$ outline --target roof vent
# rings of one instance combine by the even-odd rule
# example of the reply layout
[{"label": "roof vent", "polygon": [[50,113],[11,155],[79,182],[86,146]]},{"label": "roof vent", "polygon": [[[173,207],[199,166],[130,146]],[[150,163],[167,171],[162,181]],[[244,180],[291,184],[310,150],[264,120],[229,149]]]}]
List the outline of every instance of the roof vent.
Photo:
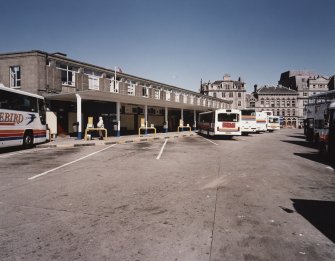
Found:
[{"label": "roof vent", "polygon": [[56,53],[52,53],[51,55],[55,55],[60,56],[67,57],[67,54],[59,52],[54,52]]}]

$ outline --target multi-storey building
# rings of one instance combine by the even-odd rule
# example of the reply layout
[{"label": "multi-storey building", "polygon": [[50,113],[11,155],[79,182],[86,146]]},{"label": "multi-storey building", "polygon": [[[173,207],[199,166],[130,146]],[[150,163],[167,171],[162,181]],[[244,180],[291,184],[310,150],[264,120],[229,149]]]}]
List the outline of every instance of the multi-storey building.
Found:
[{"label": "multi-storey building", "polygon": [[86,125],[88,116],[92,116],[96,119],[102,115],[109,134],[115,131],[126,133],[136,133],[142,123],[143,117],[148,124],[154,124],[158,131],[163,129],[172,131],[176,131],[180,123],[195,127],[196,123],[197,113],[211,109],[224,108],[231,108],[231,102],[226,100],[207,96],[189,90],[128,74],[107,68],[71,59],[61,53],[49,53],[41,51],[20,52],[0,54],[0,82],[8,87],[42,95],[46,97],[51,111],[57,113],[57,133],[70,133],[74,123],[83,120],[81,131]]},{"label": "multi-storey building", "polygon": [[302,123],[303,119],[303,109],[307,102],[309,96],[312,95],[329,90],[328,85],[329,81],[328,77],[321,76],[313,72],[307,71],[301,70],[303,71],[295,71],[287,71],[281,74],[280,79],[278,83],[283,86],[287,87],[298,92],[298,112],[299,122]]},{"label": "multi-storey building", "polygon": [[246,107],[246,95],[245,84],[240,78],[236,81],[231,78],[229,74],[225,74],[222,80],[217,80],[212,83],[210,81],[204,84],[201,80],[200,93],[208,96],[227,100],[232,101],[232,108],[237,109],[241,109]]},{"label": "multi-storey building", "polygon": [[284,126],[289,127],[299,127],[298,114],[298,105],[297,107],[298,99],[298,92],[294,90],[281,86],[274,87],[272,86],[265,86],[258,88],[256,84],[254,87],[254,91],[248,99],[248,106],[257,110],[255,111],[272,111],[274,115],[282,117]]},{"label": "multi-storey building", "polygon": [[328,90],[330,91],[331,90],[335,90],[335,75],[331,77],[330,78],[328,85]]}]

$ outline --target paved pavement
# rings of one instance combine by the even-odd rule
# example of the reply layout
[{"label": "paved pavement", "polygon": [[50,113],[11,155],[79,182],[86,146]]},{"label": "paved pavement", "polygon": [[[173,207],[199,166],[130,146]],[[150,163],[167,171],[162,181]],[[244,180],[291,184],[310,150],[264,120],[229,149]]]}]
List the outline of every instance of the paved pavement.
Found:
[{"label": "paved pavement", "polygon": [[76,137],[64,136],[60,136],[51,140],[50,142],[42,144],[35,146],[39,148],[56,147],[68,147],[87,146],[104,145],[119,144],[137,142],[142,142],[162,139],[171,138],[176,138],[189,136],[198,135],[193,131],[183,131],[181,132],[176,132],[162,133],[142,135],[128,135],[117,137],[111,136],[104,140],[100,140],[96,137],[90,140],[86,141],[83,139],[78,140]]},{"label": "paved pavement", "polygon": [[19,260],[37,261],[41,260],[80,260],[203,261],[253,261],[274,260],[335,261],[335,175],[333,167],[320,158],[316,150],[305,141],[301,130],[281,130],[277,132],[238,137],[231,140],[219,139],[207,139],[198,135],[173,137],[154,139],[143,142],[127,142],[96,146],[48,147],[0,154],[0,260],[8,261]]}]

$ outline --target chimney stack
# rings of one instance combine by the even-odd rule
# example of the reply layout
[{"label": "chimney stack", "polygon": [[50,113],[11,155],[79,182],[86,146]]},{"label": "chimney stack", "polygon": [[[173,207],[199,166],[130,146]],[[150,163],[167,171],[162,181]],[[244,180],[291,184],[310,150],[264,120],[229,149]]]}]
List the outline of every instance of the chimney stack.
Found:
[{"label": "chimney stack", "polygon": [[257,91],[257,87],[258,87],[256,83],[254,86],[254,93],[258,92]]}]

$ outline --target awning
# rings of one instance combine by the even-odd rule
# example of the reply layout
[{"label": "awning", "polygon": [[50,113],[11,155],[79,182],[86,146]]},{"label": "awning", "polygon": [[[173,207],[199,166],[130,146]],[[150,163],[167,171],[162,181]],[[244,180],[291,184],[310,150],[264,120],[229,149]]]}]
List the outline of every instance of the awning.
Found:
[{"label": "awning", "polygon": [[160,107],[164,108],[164,107],[180,109],[184,109],[201,111],[205,111],[216,108],[212,108],[198,105],[194,105],[178,102],[174,102],[142,97],[136,96],[125,95],[117,93],[106,92],[91,90],[81,91],[74,93],[53,94],[51,95],[45,96],[45,100],[63,101],[70,102],[76,102],[76,95],[74,94],[79,94],[82,100],[99,101],[112,102],[118,102],[126,104],[155,106],[156,107]]}]

